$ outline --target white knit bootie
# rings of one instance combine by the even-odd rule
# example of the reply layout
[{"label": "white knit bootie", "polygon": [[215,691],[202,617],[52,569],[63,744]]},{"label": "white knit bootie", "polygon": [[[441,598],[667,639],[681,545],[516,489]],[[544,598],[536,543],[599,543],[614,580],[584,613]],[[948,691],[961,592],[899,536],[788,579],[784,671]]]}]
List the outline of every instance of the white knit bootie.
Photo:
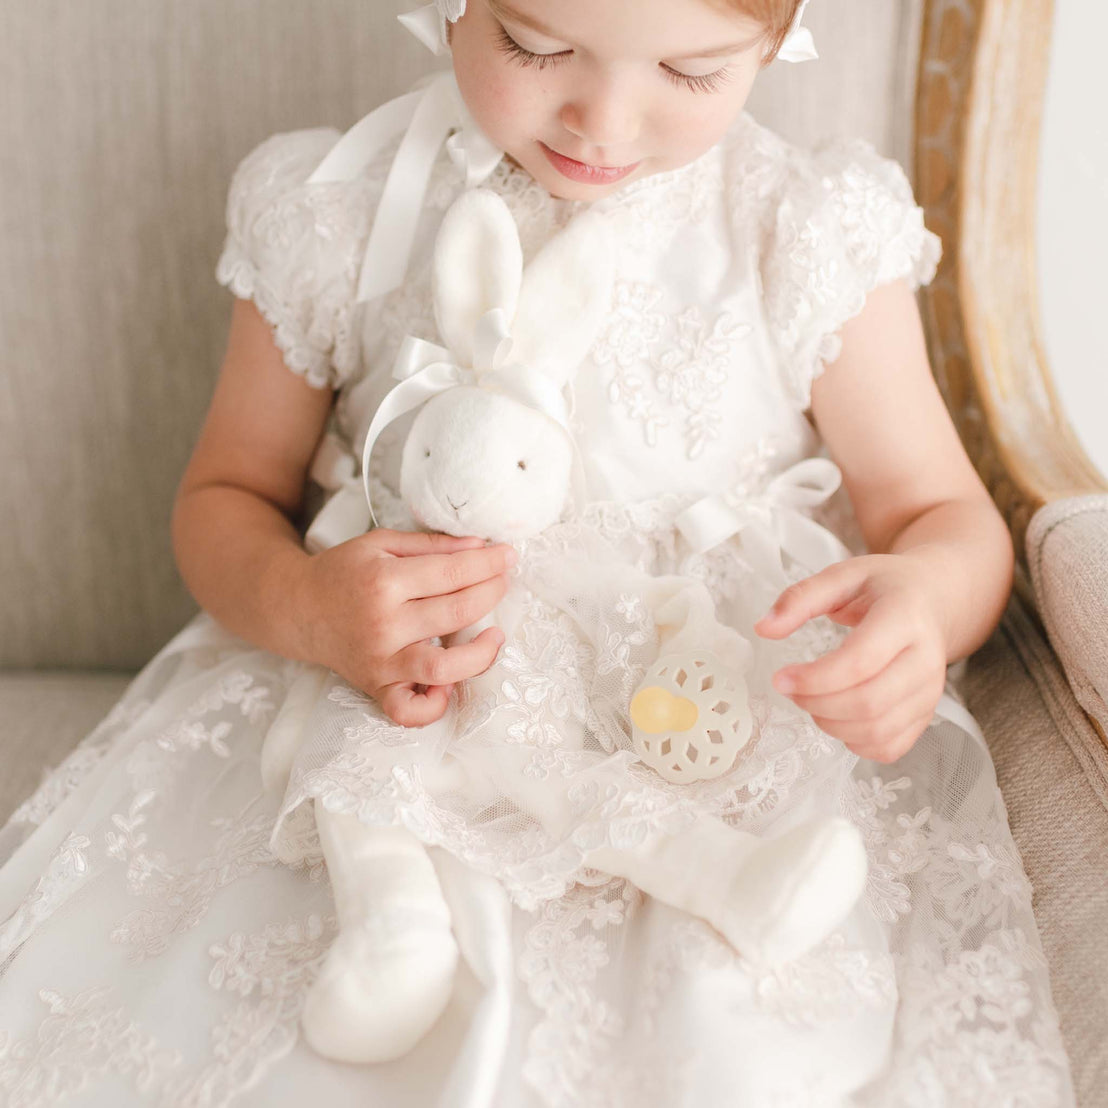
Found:
[{"label": "white knit bootie", "polygon": [[822,941],[848,915],[864,888],[868,866],[860,832],[846,819],[824,817],[811,820],[775,838],[760,838],[735,829],[717,819],[705,818],[687,830],[632,849],[604,847],[589,854],[589,865],[627,879],[649,895],[709,922],[745,957],[767,967],[797,958]]},{"label": "white knit bootie", "polygon": [[433,866],[422,843],[403,828],[370,828],[354,817],[327,813],[317,800],[316,816],[333,890],[340,932],[306,998],[301,1020],[307,1042],[320,1054],[338,1061],[365,1064],[396,1060],[414,1047],[440,1018],[452,995],[459,950],[452,933],[450,913]]},{"label": "white knit bootie", "polygon": [[719,891],[720,896],[709,920],[745,957],[769,967],[796,959],[817,945],[846,918],[864,889],[867,873],[865,848],[858,830],[847,820],[839,818],[814,819],[773,839],[763,840]]}]

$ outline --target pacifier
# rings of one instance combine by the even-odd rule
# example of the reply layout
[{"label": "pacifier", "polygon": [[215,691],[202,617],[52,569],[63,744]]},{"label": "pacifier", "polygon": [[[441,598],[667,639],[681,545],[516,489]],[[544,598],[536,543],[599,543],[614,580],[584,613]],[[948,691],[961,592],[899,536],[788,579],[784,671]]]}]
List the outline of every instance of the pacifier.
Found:
[{"label": "pacifier", "polygon": [[729,771],[752,733],[752,720],[746,681],[706,650],[663,656],[651,667],[632,698],[630,708],[633,747],[639,758],[672,784],[715,779]]}]

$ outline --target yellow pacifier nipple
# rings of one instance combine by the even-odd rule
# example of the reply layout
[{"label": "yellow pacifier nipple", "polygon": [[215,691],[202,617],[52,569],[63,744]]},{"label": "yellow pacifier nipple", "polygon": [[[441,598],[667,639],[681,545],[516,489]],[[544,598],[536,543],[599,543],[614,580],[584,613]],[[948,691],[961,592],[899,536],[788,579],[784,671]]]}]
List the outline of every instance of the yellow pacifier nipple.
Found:
[{"label": "yellow pacifier nipple", "polygon": [[700,714],[695,703],[685,697],[675,696],[665,688],[654,685],[642,688],[635,694],[630,705],[630,716],[635,727],[648,734],[659,734],[666,731],[675,732],[685,732],[695,726]]}]

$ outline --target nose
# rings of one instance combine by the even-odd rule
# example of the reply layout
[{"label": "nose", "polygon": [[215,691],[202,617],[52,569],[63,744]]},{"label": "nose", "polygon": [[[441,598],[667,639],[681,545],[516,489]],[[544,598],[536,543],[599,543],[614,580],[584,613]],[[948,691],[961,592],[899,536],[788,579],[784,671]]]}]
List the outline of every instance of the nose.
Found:
[{"label": "nose", "polygon": [[616,77],[605,76],[578,86],[574,93],[566,102],[561,111],[561,121],[568,131],[597,151],[621,152],[629,150],[639,137],[640,117],[635,95],[629,83]]},{"label": "nose", "polygon": [[452,509],[457,511],[468,503],[468,499],[464,500],[459,503],[455,503],[451,497],[447,494],[446,498]]}]

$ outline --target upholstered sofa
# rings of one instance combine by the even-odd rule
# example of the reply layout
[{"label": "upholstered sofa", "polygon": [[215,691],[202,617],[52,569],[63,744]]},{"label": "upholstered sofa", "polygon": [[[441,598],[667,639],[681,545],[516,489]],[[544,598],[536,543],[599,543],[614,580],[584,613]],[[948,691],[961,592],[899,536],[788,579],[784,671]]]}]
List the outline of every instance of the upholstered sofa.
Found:
[{"label": "upholstered sofa", "polygon": [[[4,95],[0,103],[0,338],[0,517],[0,823],[111,706],[133,674],[195,611],[173,567],[168,522],[173,493],[206,405],[225,342],[230,300],[214,281],[227,184],[237,160],[269,133],[314,125],[346,126],[426,67],[425,57],[392,26],[402,0],[126,0],[56,5],[0,0]],[[996,235],[1026,233],[1026,195],[1006,196],[1008,223],[983,229],[973,215],[1005,166],[1001,127],[1034,128],[1044,61],[1025,26],[1049,29],[1048,0],[815,0],[807,18],[824,58],[817,66],[775,66],[755,93],[753,113],[799,141],[856,133],[915,169],[918,193],[947,248],[943,271],[922,302],[936,371],[971,452],[1012,526],[1022,560],[1018,586],[999,629],[964,666],[963,690],[991,745],[1012,826],[1035,891],[1035,905],[1080,1101],[1087,1108],[1108,1104],[1108,881],[1105,876],[1108,847],[1108,502],[1104,483],[1069,437],[1063,416],[1044,402],[1018,352],[1031,294],[1001,266]],[[1006,96],[994,59],[1003,49],[1033,63],[1022,98]],[[998,379],[1006,385],[1007,407],[989,394]]]}]

